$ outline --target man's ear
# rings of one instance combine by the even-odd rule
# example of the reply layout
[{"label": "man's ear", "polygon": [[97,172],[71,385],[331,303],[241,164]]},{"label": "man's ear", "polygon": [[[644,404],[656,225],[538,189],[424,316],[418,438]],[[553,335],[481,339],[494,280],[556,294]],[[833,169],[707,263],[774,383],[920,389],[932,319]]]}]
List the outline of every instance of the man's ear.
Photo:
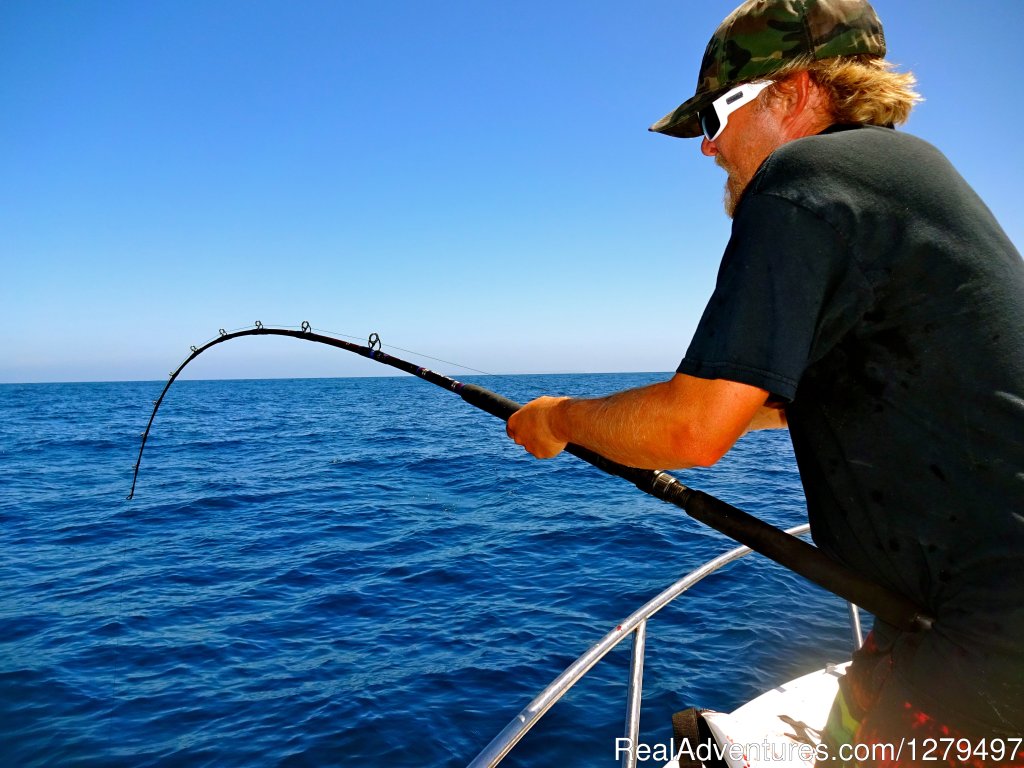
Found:
[{"label": "man's ear", "polygon": [[779,109],[781,116],[801,111],[806,104],[810,97],[810,89],[813,88],[808,71],[799,71],[791,74],[775,82],[771,99],[775,107]]},{"label": "man's ear", "polygon": [[828,124],[827,111],[823,109],[822,92],[812,79],[807,71],[800,71],[791,74],[775,83],[769,103],[778,116],[783,130],[793,138],[817,132]]}]

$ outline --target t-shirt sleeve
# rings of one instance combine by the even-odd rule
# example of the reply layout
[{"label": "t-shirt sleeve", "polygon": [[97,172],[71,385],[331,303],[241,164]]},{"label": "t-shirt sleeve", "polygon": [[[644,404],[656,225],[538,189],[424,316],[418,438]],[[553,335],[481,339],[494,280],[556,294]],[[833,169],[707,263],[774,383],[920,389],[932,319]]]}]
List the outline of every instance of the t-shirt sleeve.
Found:
[{"label": "t-shirt sleeve", "polygon": [[792,402],[804,370],[828,351],[856,323],[873,302],[869,284],[854,261],[843,238],[826,220],[789,200],[770,194],[755,194],[742,201],[734,221],[732,235],[720,265],[716,287],[678,372],[709,379],[721,378],[764,388],[777,398]]}]

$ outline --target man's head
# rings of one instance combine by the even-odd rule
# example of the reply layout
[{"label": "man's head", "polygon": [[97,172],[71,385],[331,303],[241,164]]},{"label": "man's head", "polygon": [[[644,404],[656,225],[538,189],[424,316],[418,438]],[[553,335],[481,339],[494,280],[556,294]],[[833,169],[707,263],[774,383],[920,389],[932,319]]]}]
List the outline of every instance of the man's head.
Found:
[{"label": "man's head", "polygon": [[709,43],[702,62],[695,95],[650,128],[654,131],[677,137],[704,136],[701,149],[727,171],[726,210],[731,215],[744,189],[766,156],[788,141],[817,133],[834,123],[863,123],[889,126],[904,122],[918,97],[913,90],[913,75],[893,72],[885,59],[885,42],[881,24],[867,0],[747,0],[723,21]]},{"label": "man's head", "polygon": [[747,0],[722,22],[708,43],[699,72],[695,95],[652,126],[650,130],[682,138],[696,137],[702,133],[697,114],[726,92],[740,84],[766,79],[794,61],[808,62],[838,57],[864,55],[882,58],[886,52],[884,35],[879,18],[866,0]]}]

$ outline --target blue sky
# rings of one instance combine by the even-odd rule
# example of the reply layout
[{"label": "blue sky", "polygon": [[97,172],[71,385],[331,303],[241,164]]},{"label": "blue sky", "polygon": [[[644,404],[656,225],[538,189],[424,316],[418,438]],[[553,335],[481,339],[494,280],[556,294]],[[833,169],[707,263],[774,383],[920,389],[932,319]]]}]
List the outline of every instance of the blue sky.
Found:
[{"label": "blue sky", "polygon": [[[310,322],[315,328],[363,337],[375,331],[388,343],[492,372],[672,370],[684,352],[710,291],[729,226],[721,207],[722,173],[689,141],[649,134],[646,126],[692,94],[703,46],[735,0],[489,2],[196,0],[106,1],[5,0],[0,5],[0,348],[0,382],[160,379],[219,328]],[[1023,0],[877,0],[893,60],[916,73],[925,99],[906,128],[939,146],[985,199],[1017,245],[1024,244],[1019,188],[1022,163],[1019,34],[1024,25]],[[388,370],[357,357],[284,339],[243,339],[211,350],[188,369],[194,378],[380,375]]]}]

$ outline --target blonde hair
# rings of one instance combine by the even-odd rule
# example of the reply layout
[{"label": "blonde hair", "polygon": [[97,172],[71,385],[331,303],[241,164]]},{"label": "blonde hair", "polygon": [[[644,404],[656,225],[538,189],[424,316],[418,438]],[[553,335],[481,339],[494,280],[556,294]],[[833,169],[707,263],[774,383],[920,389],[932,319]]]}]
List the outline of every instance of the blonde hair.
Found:
[{"label": "blonde hair", "polygon": [[917,80],[911,72],[895,72],[893,63],[873,55],[857,55],[819,60],[802,57],[787,63],[771,75],[771,80],[778,81],[795,72],[807,71],[813,82],[825,91],[829,98],[830,116],[835,123],[855,123],[888,126],[902,124],[907,120],[914,105],[923,99],[914,89]]}]

